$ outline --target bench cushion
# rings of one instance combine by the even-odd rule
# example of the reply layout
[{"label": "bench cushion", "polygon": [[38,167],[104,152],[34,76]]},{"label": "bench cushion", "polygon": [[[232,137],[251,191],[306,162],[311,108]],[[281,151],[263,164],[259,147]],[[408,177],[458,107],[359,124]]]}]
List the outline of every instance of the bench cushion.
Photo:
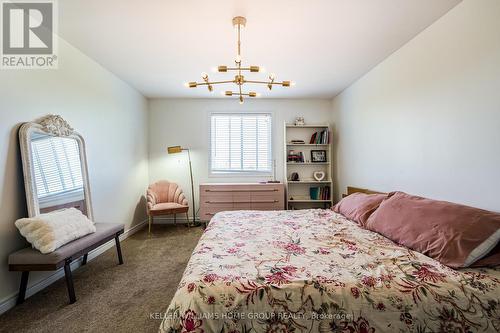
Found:
[{"label": "bench cushion", "polygon": [[47,254],[43,254],[37,250],[32,248],[26,248],[10,254],[8,260],[9,266],[14,265],[55,265],[55,269],[64,265],[64,261],[68,258],[76,259],[83,254],[81,252],[96,245],[94,248],[102,244],[105,239],[111,239],[118,233],[124,231],[124,224],[99,223],[95,223],[96,232],[73,241],[59,248],[55,251]]}]

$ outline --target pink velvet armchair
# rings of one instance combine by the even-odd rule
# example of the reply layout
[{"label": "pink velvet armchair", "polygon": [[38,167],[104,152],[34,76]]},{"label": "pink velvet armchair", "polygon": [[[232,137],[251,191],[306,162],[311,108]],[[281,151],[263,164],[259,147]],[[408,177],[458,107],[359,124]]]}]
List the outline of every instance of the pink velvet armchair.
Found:
[{"label": "pink velvet armchair", "polygon": [[147,192],[147,208],[149,219],[149,234],[151,231],[151,225],[155,216],[169,215],[174,214],[174,222],[176,222],[176,214],[185,213],[189,223],[188,211],[189,207],[188,202],[181,188],[175,183],[163,180],[161,180],[149,186]]}]

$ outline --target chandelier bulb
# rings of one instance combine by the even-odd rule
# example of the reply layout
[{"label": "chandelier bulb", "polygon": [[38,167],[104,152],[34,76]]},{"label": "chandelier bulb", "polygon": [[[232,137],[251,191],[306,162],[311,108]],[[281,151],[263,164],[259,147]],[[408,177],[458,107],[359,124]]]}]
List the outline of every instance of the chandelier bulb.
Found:
[{"label": "chandelier bulb", "polygon": [[235,62],[237,63],[241,63],[241,56],[239,55],[238,54],[235,58]]},{"label": "chandelier bulb", "polygon": [[208,74],[205,72],[201,73],[202,80],[203,79],[205,80],[208,79]]},{"label": "chandelier bulb", "polygon": [[244,101],[242,96],[240,96],[239,100],[239,104],[243,104]]}]

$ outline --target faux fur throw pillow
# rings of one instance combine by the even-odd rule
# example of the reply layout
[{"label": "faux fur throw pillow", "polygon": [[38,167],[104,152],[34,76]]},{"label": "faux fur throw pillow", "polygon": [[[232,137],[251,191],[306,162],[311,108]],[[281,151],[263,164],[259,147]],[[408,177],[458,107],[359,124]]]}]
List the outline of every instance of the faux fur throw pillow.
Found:
[{"label": "faux fur throw pillow", "polygon": [[21,218],[14,223],[21,233],[34,248],[38,249],[41,253],[46,254],[54,251],[58,248],[74,240],[91,233],[95,232],[96,228],[93,222],[86,217],[82,212],[74,208],[71,208],[38,215],[32,218]]}]

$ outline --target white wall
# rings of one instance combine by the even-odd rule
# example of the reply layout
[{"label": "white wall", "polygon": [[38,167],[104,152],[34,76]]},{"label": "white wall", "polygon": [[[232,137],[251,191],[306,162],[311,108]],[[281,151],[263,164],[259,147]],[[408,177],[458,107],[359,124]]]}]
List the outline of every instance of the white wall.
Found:
[{"label": "white wall", "polygon": [[196,202],[198,202],[198,187],[200,183],[209,182],[248,182],[268,179],[248,177],[231,178],[225,177],[214,178],[209,176],[208,158],[209,144],[209,113],[214,112],[252,112],[271,112],[273,116],[273,152],[277,168],[277,180],[283,180],[284,143],[283,139],[284,131],[283,126],[284,122],[293,122],[296,116],[304,116],[307,123],[329,123],[331,116],[331,101],[318,99],[257,99],[249,101],[240,106],[236,99],[151,99],[150,103],[149,130],[149,177],[151,182],[164,179],[176,182],[182,187],[191,203],[189,173],[187,157],[179,154],[168,155],[166,151],[167,146],[180,145],[191,148],[191,152],[195,185]]},{"label": "white wall", "polygon": [[337,149],[339,190],[343,191],[348,184],[383,191],[403,190],[414,194],[453,201],[500,212],[500,203],[498,191],[500,187],[500,0],[466,0],[451,11],[339,95],[333,101],[334,117],[338,131]]},{"label": "white wall", "polygon": [[[148,182],[147,155],[147,101],[136,91],[61,39],[59,45],[59,70],[0,70],[0,256],[2,264],[0,268],[0,303],[16,293],[19,287],[20,273],[8,272],[7,261],[8,254],[22,248],[27,244],[14,226],[14,220],[27,215],[21,164],[19,159],[17,133],[19,125],[23,122],[30,121],[50,113],[62,115],[86,140],[95,221],[101,222],[125,223],[127,229],[145,219],[145,206],[140,201]],[[31,274],[29,285],[31,286],[49,274]]]}]

